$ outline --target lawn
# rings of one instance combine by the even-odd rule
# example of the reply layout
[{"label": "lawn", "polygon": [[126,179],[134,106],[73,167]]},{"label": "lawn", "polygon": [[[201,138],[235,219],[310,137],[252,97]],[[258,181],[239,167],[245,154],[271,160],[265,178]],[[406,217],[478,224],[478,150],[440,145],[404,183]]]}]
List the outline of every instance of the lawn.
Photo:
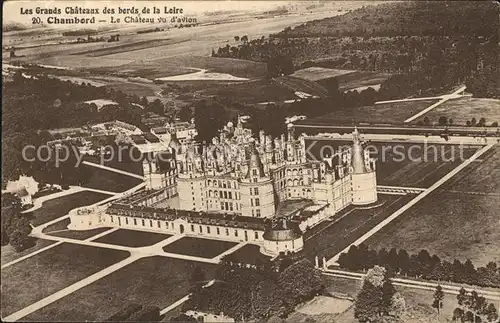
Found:
[{"label": "lawn", "polygon": [[498,170],[498,162],[500,158],[500,153],[498,148],[495,153],[485,158],[482,163],[478,162],[473,163],[470,168],[464,169],[464,177],[459,173],[455,180],[441,189],[436,191],[418,203],[385,228],[370,238],[367,242],[371,248],[403,248],[412,254],[424,249],[449,261],[456,259],[463,261],[469,259],[477,266],[482,266],[491,261],[500,261],[500,255],[498,251],[498,241],[500,241],[500,215],[497,211],[500,207],[500,174]]},{"label": "lawn", "polygon": [[49,232],[48,234],[52,236],[67,238],[79,240],[85,240],[92,237],[96,235],[104,232],[110,229],[109,227],[105,227],[103,228],[99,228],[88,230],[83,231],[71,230],[63,230],[55,232]]},{"label": "lawn", "polygon": [[[371,142],[365,148],[372,153],[372,157],[377,158],[377,185],[417,187],[424,188],[429,187],[476,152],[478,148],[474,146],[444,145],[439,144],[403,143],[393,143]],[[350,146],[353,142],[337,140],[316,140],[312,141],[306,141],[306,147],[310,147],[309,151],[315,159],[322,160],[321,151],[323,148],[323,154],[331,154],[332,149],[335,150],[342,146]]]},{"label": "lawn", "polygon": [[[112,148],[114,148],[117,156],[112,160],[100,159],[102,158],[86,155],[83,160],[95,163],[114,168],[135,174],[142,176],[143,172],[141,157],[142,153],[138,149],[134,147],[130,148],[123,147],[119,148],[117,146]],[[120,153],[121,157],[117,155]]]},{"label": "lawn", "polygon": [[485,118],[487,127],[489,126],[494,122],[500,123],[500,100],[494,99],[486,99],[465,97],[467,98],[462,98],[450,100],[440,105],[423,116],[414,121],[414,123],[421,121],[426,117],[428,118],[431,123],[437,124],[440,117],[443,116],[453,120],[453,124],[463,126],[474,117],[478,122],[481,118]]},{"label": "lawn", "polygon": [[190,278],[195,266],[201,267],[205,274],[207,280],[213,278],[216,267],[215,265],[205,264],[157,256],[141,259],[101,279],[96,282],[41,309],[24,318],[29,321],[102,321],[130,303],[138,303],[150,306],[158,306],[161,310],[188,294],[190,286]]},{"label": "lawn", "polygon": [[325,116],[309,120],[311,122],[317,122],[318,124],[341,125],[349,125],[362,123],[371,124],[403,124],[405,120],[437,102],[437,100],[423,100],[417,101],[378,104],[370,106],[365,106],[348,109],[344,108],[335,110],[335,111]]},{"label": "lawn", "polygon": [[92,173],[89,178],[84,184],[85,187],[109,191],[114,192],[122,192],[127,190],[143,182],[140,179],[95,167],[86,165],[83,165],[79,167],[85,168]]},{"label": "lawn", "polygon": [[260,246],[247,244],[227,256],[231,261],[246,264],[256,264],[263,263],[271,259],[270,257],[266,256],[260,252]]},{"label": "lawn", "polygon": [[215,257],[229,249],[237,244],[237,243],[218,240],[188,237],[184,237],[170,244],[169,244],[162,248],[165,252],[201,257],[209,259]]},{"label": "lawn", "polygon": [[36,245],[19,253],[14,250],[10,245],[2,246],[1,249],[1,265],[11,262],[33,252],[55,243],[55,241],[41,239],[37,239],[36,241]]},{"label": "lawn", "polygon": [[109,195],[87,191],[83,191],[49,200],[43,203],[41,208],[31,212],[32,218],[31,223],[36,226],[40,225],[65,215],[71,210],[75,208],[87,205],[90,205],[109,197]]},{"label": "lawn", "polygon": [[386,195],[378,194],[379,202],[384,202],[382,205],[369,209],[354,208],[347,211],[349,213],[336,222],[332,222],[330,226],[322,227],[320,234],[311,235],[306,239],[303,251],[306,256],[313,262],[315,256],[324,257],[328,259],[337,254],[379,223],[396,211],[415,196],[409,195],[404,196],[394,195]]},{"label": "lawn", "polygon": [[93,241],[98,242],[112,244],[129,247],[140,247],[149,246],[157,243],[170,237],[171,235],[159,233],[150,232],[134,230],[120,229],[115,231]]},{"label": "lawn", "polygon": [[1,303],[2,317],[7,316],[70,285],[127,257],[129,253],[125,252],[64,243],[9,267],[1,270],[2,285],[2,294]]}]

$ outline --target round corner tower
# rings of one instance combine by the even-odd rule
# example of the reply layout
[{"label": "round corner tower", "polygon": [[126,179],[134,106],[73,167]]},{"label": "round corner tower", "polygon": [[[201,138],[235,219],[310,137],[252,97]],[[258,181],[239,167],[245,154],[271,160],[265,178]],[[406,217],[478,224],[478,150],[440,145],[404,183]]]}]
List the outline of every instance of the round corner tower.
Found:
[{"label": "round corner tower", "polygon": [[[355,205],[365,205],[373,203],[377,201],[377,188],[376,173],[374,163],[369,160],[367,162],[364,150],[360,141],[359,134],[356,126],[353,133],[353,144],[351,154],[351,162],[352,170],[351,174],[352,186],[352,203]],[[370,165],[367,167],[367,163]]]}]

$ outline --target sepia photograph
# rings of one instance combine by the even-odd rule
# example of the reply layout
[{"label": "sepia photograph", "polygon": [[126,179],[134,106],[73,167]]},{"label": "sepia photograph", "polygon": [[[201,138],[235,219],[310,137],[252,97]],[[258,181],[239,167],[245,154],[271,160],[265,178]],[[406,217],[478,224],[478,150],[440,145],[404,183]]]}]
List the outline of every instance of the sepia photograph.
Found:
[{"label": "sepia photograph", "polygon": [[3,2],[2,67],[1,321],[11,322],[414,323],[500,323],[500,2],[491,0],[460,1],[308,0],[134,0],[12,0]]}]

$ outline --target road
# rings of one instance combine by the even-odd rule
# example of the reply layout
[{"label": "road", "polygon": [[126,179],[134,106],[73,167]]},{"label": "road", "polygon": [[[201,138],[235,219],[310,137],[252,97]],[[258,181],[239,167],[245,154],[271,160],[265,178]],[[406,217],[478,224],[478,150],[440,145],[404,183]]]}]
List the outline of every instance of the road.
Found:
[{"label": "road", "polygon": [[477,151],[475,154],[444,176],[439,180],[423,192],[392,214],[362,236],[350,245],[333,257],[326,262],[328,266],[337,264],[338,259],[341,254],[347,252],[352,245],[359,245],[368,239],[394,220],[414,205],[416,204],[442,185],[486,152],[494,146],[490,144]]}]

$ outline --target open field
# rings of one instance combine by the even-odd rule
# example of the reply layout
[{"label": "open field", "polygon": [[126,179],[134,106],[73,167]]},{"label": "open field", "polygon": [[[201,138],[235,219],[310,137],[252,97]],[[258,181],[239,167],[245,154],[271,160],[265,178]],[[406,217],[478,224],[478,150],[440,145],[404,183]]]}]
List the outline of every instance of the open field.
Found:
[{"label": "open field", "polygon": [[138,303],[151,306],[157,306],[162,309],[188,294],[190,285],[189,280],[195,266],[201,267],[205,274],[207,280],[213,278],[216,266],[158,256],[141,259],[101,279],[96,282],[41,309],[23,319],[29,321],[102,321],[130,303]]},{"label": "open field", "polygon": [[[393,143],[371,142],[365,148],[371,152],[373,158],[377,158],[377,185],[417,187],[426,188],[430,186],[477,151],[478,147],[474,146],[444,145],[437,144],[405,143]],[[321,149],[324,149],[323,154],[331,153],[331,149],[337,149],[342,146],[351,146],[352,142],[336,140],[318,140],[316,141],[306,141],[306,147],[310,146],[309,152],[318,160],[321,160]]]},{"label": "open field", "polygon": [[295,71],[291,76],[300,78],[311,81],[318,81],[324,79],[341,76],[342,75],[357,72],[354,70],[350,70],[334,69],[318,67],[310,67]]},{"label": "open field", "polygon": [[321,233],[317,234],[312,234],[306,237],[303,252],[312,261],[317,254],[319,258],[325,257],[329,259],[341,251],[353,242],[405,204],[415,196],[409,195],[404,196],[394,195],[383,195],[379,194],[379,202],[383,202],[382,205],[367,209],[357,208],[348,208],[335,216],[339,219],[342,215],[347,214],[339,220],[321,227]]},{"label": "open field", "polygon": [[420,101],[416,101],[380,104],[369,106],[356,107],[351,109],[338,109],[328,115],[313,119],[307,121],[312,123],[333,125],[350,125],[363,123],[372,124],[402,124],[405,120],[437,102],[439,100],[424,100]]},{"label": "open field", "polygon": [[353,89],[365,86],[374,86],[378,85],[382,83],[389,78],[391,74],[387,73],[366,71],[356,71],[352,73],[343,74],[336,77],[339,83],[339,89],[343,91],[353,90]]},{"label": "open field", "polygon": [[444,116],[453,120],[453,125],[465,126],[467,122],[471,120],[474,117],[478,122],[481,118],[485,118],[487,127],[489,126],[494,122],[500,123],[500,100],[494,99],[487,99],[466,97],[447,101],[414,121],[415,122],[422,121],[426,116],[432,124],[438,124],[439,117]]},{"label": "open field", "polygon": [[9,245],[3,246],[1,248],[1,265],[11,262],[33,252],[55,243],[55,241],[41,239],[37,239],[36,241],[36,245],[30,248],[18,253]]},{"label": "open field", "polygon": [[184,237],[174,242],[169,244],[162,249],[166,252],[194,256],[206,258],[211,258],[215,257],[229,249],[237,244],[237,243],[218,240],[207,239],[190,237]]},{"label": "open field", "polygon": [[31,223],[36,226],[50,221],[67,214],[72,209],[83,206],[93,204],[110,196],[109,195],[87,191],[72,194],[47,201],[43,203],[42,207],[30,213],[32,217]]},{"label": "open field", "polygon": [[[464,177],[457,176],[457,180],[436,191],[407,211],[392,223],[370,238],[367,243],[370,248],[403,248],[412,253],[416,253],[422,249],[426,249],[432,254],[436,254],[442,259],[450,261],[457,259],[462,261],[469,259],[477,266],[482,266],[491,261],[500,261],[500,255],[498,251],[498,241],[500,241],[500,216],[498,212],[500,205],[500,194],[498,165],[500,158],[499,150],[484,161],[471,164],[469,168],[464,169]],[[494,169],[490,177],[486,178],[486,173]]]},{"label": "open field", "polygon": [[117,74],[121,76],[127,76],[131,77],[136,76],[152,79],[190,73],[194,72],[194,69],[205,69],[211,72],[226,73],[237,77],[248,78],[258,78],[267,75],[267,69],[265,64],[251,61],[236,59],[211,57],[207,56],[178,56],[169,58],[161,58],[151,61],[138,61],[120,66],[120,69],[112,68],[108,69],[104,68],[97,69],[94,71]]},{"label": "open field", "polygon": [[122,246],[133,247],[140,247],[149,246],[171,237],[171,235],[151,232],[124,229],[120,229],[95,240],[95,242],[105,243],[118,245]]},{"label": "open field", "polygon": [[125,258],[129,253],[114,250],[102,249],[86,246],[78,246],[64,243],[9,267],[2,269],[1,273],[2,283],[2,296],[1,301],[2,317],[5,317],[86,277]]}]

